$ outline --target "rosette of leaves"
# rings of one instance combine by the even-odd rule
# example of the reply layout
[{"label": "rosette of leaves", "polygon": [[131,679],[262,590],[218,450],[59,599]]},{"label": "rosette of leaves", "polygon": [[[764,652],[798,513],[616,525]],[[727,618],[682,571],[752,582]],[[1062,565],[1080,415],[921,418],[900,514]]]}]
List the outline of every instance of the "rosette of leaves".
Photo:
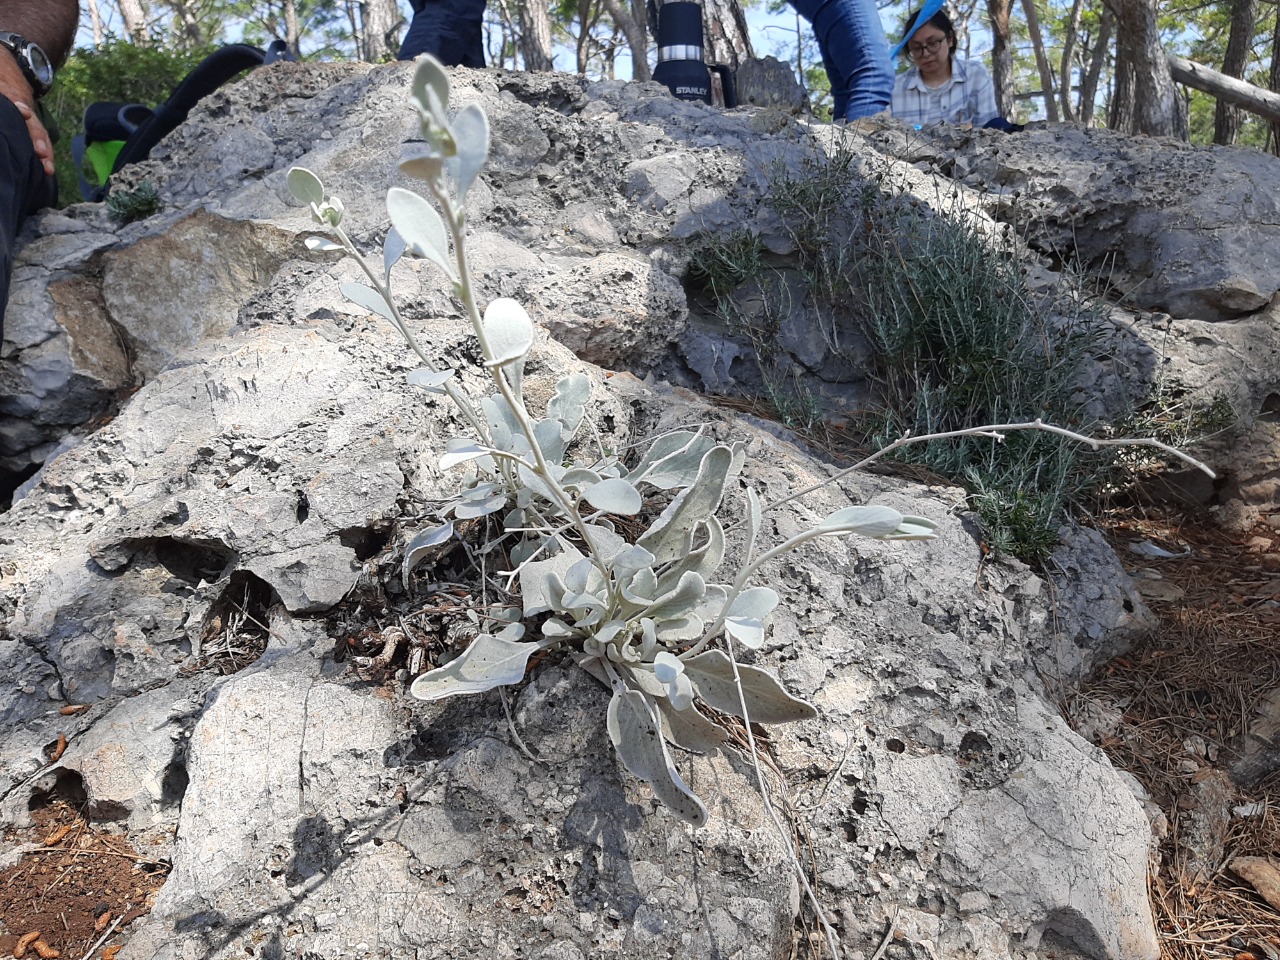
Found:
[{"label": "rosette of leaves", "polygon": [[[509,626],[496,636],[481,636],[453,662],[418,677],[410,688],[413,696],[433,700],[519,682],[533,653],[549,647],[563,646],[578,664],[613,691],[605,722],[612,742],[627,770],[648,782],[664,805],[696,825],[704,824],[708,811],[676,770],[668,743],[699,754],[717,750],[726,738],[723,729],[698,708],[699,703],[755,723],[786,723],[816,716],[813,706],[789,693],[777,677],[763,668],[738,664],[727,652],[707,646],[726,635],[751,650],[763,646],[768,618],[780,599],[772,588],[746,585],[762,564],[816,537],[855,533],[885,539],[919,539],[933,536],[933,523],[880,506],[846,508],[777,547],[754,556],[731,585],[713,582],[726,556],[725,531],[717,515],[729,486],[738,481],[743,461],[742,447],[716,444],[698,434],[677,432],[658,439],[636,465],[612,485],[615,512],[629,512],[647,487],[680,491],[633,544],[606,525],[585,524],[585,550],[564,542],[553,557],[524,563],[519,570],[524,620],[540,619],[538,640],[523,640],[523,627]],[[745,540],[749,558],[754,552],[763,508],[750,488]]]},{"label": "rosette of leaves", "polygon": [[[523,397],[523,368],[535,340],[531,319],[515,300],[496,298],[481,315],[473,297],[465,245],[465,197],[489,155],[489,121],[476,103],[449,115],[449,77],[435,60],[422,58],[410,94],[419,118],[420,139],[409,145],[400,169],[425,183],[433,201],[397,186],[388,192],[387,209],[391,222],[380,270],[365,262],[340,226],[345,210],[310,171],[293,168],[288,186],[338,242],[312,237],[309,248],[345,251],[358,261],[370,283],[343,285],[347,297],[391,321],[424,363],[408,382],[454,399],[474,435],[449,440],[439,465],[445,471],[466,465],[474,472],[458,498],[441,512],[463,521],[502,513],[501,528],[514,536],[509,577],[520,586],[521,620],[482,633],[453,660],[416,678],[410,693],[424,701],[480,692],[522,681],[533,653],[559,647],[612,691],[605,724],[622,763],[678,815],[700,826],[709,814],[675,769],[669,745],[703,754],[724,744],[726,734],[699,705],[758,723],[782,723],[810,718],[817,712],[763,668],[737,663],[731,644],[760,649],[779,596],[773,589],[749,584],[762,565],[816,537],[854,533],[882,539],[923,539],[935,535],[932,522],[879,506],[847,507],[772,549],[757,549],[764,508],[749,486],[742,541],[743,559],[732,582],[716,582],[726,559],[726,531],[719,514],[728,492],[741,485],[742,446],[718,443],[698,432],[677,431],[657,438],[630,468],[609,455],[587,460],[575,442],[590,399],[590,380],[580,373],[561,378],[542,416],[532,415]],[[396,308],[390,289],[391,268],[406,253],[440,266],[466,311],[496,391],[475,405],[457,387],[455,371],[426,356]],[[420,533],[407,546],[403,569],[405,583],[421,559],[456,535],[453,520]],[[667,503],[633,541],[621,535],[613,517],[640,517],[658,492]]]}]

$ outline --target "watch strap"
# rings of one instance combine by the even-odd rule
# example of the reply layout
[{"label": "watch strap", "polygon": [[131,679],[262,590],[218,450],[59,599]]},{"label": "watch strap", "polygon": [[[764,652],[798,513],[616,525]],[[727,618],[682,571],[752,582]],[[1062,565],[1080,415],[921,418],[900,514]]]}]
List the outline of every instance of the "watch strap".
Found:
[{"label": "watch strap", "polygon": [[37,98],[44,96],[49,90],[51,86],[51,81],[44,81],[37,74],[31,62],[29,50],[34,44],[21,35],[11,31],[0,31],[0,44],[11,51],[22,73],[32,88],[33,92]]}]

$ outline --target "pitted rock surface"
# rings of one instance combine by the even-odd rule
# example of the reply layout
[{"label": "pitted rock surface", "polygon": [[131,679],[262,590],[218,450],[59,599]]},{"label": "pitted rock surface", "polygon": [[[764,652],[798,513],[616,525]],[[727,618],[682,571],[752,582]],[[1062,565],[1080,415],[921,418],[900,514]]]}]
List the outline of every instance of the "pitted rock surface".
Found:
[{"label": "pitted rock surface", "polygon": [[[403,677],[381,685],[334,660],[363,591],[415,589],[390,573],[457,481],[435,469],[447,438],[464,432],[445,403],[404,385],[416,363],[387,326],[338,292],[359,270],[331,255],[310,255],[300,245],[313,226],[290,201],[283,175],[294,162],[317,172],[345,202],[357,242],[374,250],[386,228],[386,188],[412,131],[405,66],[281,65],[221,92],[121,183],[156,181],[167,207],[150,221],[116,229],[93,206],[37,219],[6,324],[2,470],[23,475],[57,449],[28,493],[0,518],[0,815],[21,824],[32,792],[77,779],[94,811],[172,853],[174,871],[151,916],[131,929],[122,959],[244,956],[249,948],[329,957],[789,956],[801,907],[793,874],[741,758],[679,758],[714,814],[696,833],[664,811],[617,763],[602,728],[606,692],[565,664],[542,663],[510,694],[510,718],[496,693],[425,707],[403,695]],[[1153,958],[1157,955],[1145,880],[1150,827],[1129,784],[1050,707],[1043,678],[1068,684],[1150,623],[1104,543],[1072,532],[1054,560],[1061,573],[1052,586],[1018,565],[984,565],[957,490],[864,476],[827,488],[769,514],[766,535],[781,539],[848,503],[883,502],[940,522],[936,543],[878,543],[824,538],[763,571],[782,598],[770,641],[757,657],[821,710],[818,719],[773,731],[772,747],[814,848],[817,889],[850,956],[875,952],[891,916],[902,956],[948,959]],[[844,147],[856,174],[886,191],[936,199],[942,171],[1009,150],[1008,170],[1050,140],[1094,151],[1092,163],[1137,147],[1124,139],[1035,130],[1020,142],[974,135],[921,148],[915,163],[885,157],[895,130],[835,133],[776,113],[725,113],[672,100],[657,86],[499,73],[454,73],[457,103],[479,100],[491,111],[496,157],[468,199],[479,299],[514,295],[540,322],[530,395],[545,397],[557,377],[584,370],[592,380],[592,422],[612,450],[689,422],[749,444],[747,478],[768,500],[807,486],[834,471],[787,440],[672,388],[615,371],[681,373],[692,384],[731,391],[749,383],[750,347],[706,314],[692,313],[683,286],[685,239],[746,225],[775,257],[790,257],[794,239],[763,200],[777,171]],[[1211,336],[1202,381],[1207,390],[1238,369],[1232,388],[1259,430],[1268,422],[1275,372],[1254,359],[1265,306],[1252,306],[1244,281],[1214,300],[1188,280],[1163,302],[1263,313],[1228,323],[1115,312],[1116,364],[1140,380],[1165,365],[1159,351]],[[422,341],[459,370],[464,390],[484,388],[443,276],[433,265],[402,260],[392,276],[411,325]],[[227,677],[202,667],[202,646],[227,602],[248,588],[270,597],[269,639],[257,660]],[[779,329],[788,363],[852,399],[866,386],[804,319],[815,311],[802,299]],[[981,191],[946,181],[994,230],[1001,211]],[[45,769],[42,746],[67,731],[71,745],[55,769]],[[1235,481],[1268,497],[1264,471]],[[167,276],[170,288],[145,296],[143,277]],[[63,435],[103,410],[113,419],[79,428],[78,444]],[[63,719],[56,708],[74,699],[91,710]],[[1102,398],[1122,374],[1099,368]],[[1157,195],[1137,178],[1132,206]],[[1194,152],[1175,159],[1200,177]]]}]

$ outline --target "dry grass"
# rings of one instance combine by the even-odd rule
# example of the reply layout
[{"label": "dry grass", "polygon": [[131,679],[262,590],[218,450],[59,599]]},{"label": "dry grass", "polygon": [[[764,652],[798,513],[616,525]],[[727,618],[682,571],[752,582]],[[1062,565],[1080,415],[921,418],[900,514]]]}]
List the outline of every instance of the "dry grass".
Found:
[{"label": "dry grass", "polygon": [[[1115,722],[1104,726],[1098,741],[1116,766],[1139,778],[1167,819],[1168,829],[1158,847],[1149,885],[1165,960],[1280,959],[1280,914],[1227,866],[1237,857],[1280,855],[1280,776],[1273,775],[1248,792],[1234,787],[1225,774],[1260,699],[1280,686],[1280,533],[1262,527],[1243,537],[1231,537],[1204,520],[1148,514],[1109,517],[1109,533],[1118,555],[1138,580],[1161,623],[1157,631],[1127,654],[1110,662],[1082,689],[1067,710],[1079,719],[1088,705],[1105,705],[1119,712]],[[1186,839],[1193,820],[1218,813],[1224,829],[1206,856],[1193,854]],[[1129,550],[1129,543],[1148,541],[1175,552],[1189,546],[1191,555],[1174,559],[1143,558]],[[1216,805],[1207,799],[1205,785],[1221,790]],[[1257,812],[1239,817],[1231,812],[1250,803]]]}]

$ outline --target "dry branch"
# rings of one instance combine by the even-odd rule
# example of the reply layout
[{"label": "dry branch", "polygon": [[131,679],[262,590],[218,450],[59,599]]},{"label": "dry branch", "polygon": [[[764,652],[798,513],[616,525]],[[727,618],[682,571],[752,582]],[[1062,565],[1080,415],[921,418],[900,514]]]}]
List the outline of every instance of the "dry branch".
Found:
[{"label": "dry branch", "polygon": [[1232,104],[1273,122],[1280,122],[1280,95],[1240,80],[1232,78],[1201,64],[1170,54],[1168,58],[1172,76],[1175,81],[1208,93],[1220,100]]}]

